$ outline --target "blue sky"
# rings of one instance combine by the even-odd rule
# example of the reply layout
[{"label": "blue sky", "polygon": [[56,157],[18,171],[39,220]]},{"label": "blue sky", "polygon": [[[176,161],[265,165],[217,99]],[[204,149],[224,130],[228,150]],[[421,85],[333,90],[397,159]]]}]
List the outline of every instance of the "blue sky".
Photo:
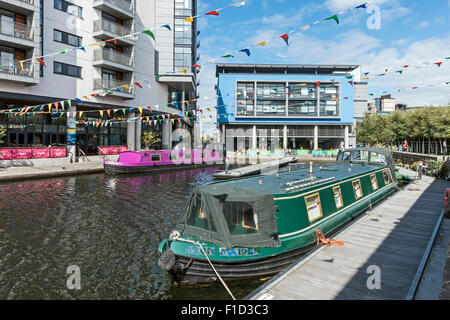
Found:
[{"label": "blue sky", "polygon": [[[283,34],[366,2],[380,9],[380,29],[369,27],[374,15],[365,9],[354,10],[339,16],[340,22],[338,26],[333,20],[320,22],[307,30],[298,32],[290,35],[289,46],[281,39],[272,40],[266,46],[252,49],[250,58],[243,53],[236,54],[235,58],[215,60],[219,63],[233,63],[358,64],[362,65],[362,72],[369,72],[369,92],[379,95],[385,91],[392,93],[399,103],[405,103],[409,105],[447,105],[450,101],[450,86],[436,85],[450,81],[450,59],[443,63],[439,69],[434,63],[450,56],[450,0],[303,0],[250,0],[242,7],[228,8],[220,12],[220,16],[203,16],[198,18],[201,45],[200,49],[202,70],[200,74],[200,93],[202,98],[214,96],[215,74],[215,65],[206,61]],[[239,0],[199,0],[198,7],[199,14],[226,6]],[[385,68],[398,70],[402,65],[414,65],[401,75],[396,73],[382,77],[372,76],[384,72]],[[214,106],[215,100],[201,99],[201,106]],[[415,90],[410,90],[414,86],[428,86]]]}]

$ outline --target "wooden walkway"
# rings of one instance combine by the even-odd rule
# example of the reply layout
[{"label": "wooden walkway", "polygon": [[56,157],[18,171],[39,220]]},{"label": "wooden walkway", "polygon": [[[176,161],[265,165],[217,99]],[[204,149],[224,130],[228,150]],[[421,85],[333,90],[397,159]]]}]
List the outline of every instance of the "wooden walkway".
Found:
[{"label": "wooden walkway", "polygon": [[[425,176],[421,182],[408,185],[404,190],[396,193],[350,224],[333,238],[345,242],[343,247],[318,247],[246,297],[246,299],[307,300],[322,300],[345,299],[355,300],[368,299],[412,299],[426,261],[427,253],[430,249],[440,221],[442,217],[444,202],[444,190],[450,183]],[[375,283],[373,279],[377,268],[379,269],[381,289],[369,289],[367,285]],[[413,176],[417,174],[411,172],[403,172]]]},{"label": "wooden walkway", "polygon": [[287,157],[277,160],[272,160],[268,162],[264,162],[252,165],[242,167],[225,171],[216,172],[213,176],[217,179],[229,179],[241,177],[258,174],[265,172],[277,171],[281,167],[285,166],[296,161],[295,157]]}]

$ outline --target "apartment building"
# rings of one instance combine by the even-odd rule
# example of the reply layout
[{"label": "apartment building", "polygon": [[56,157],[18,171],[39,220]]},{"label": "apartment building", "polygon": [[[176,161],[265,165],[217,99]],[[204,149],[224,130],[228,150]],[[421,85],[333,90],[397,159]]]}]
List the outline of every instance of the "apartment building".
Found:
[{"label": "apartment building", "polygon": [[360,113],[361,105],[367,105],[367,83],[360,81],[360,67],[356,65],[320,65],[218,64],[216,68],[218,103],[218,123],[224,137],[224,143],[227,151],[241,151],[245,149],[325,149],[356,146],[353,130],[356,115]]},{"label": "apartment building", "polygon": [[[172,148],[180,135],[172,132],[184,130],[192,132],[195,103],[186,103],[198,97],[196,68],[191,67],[197,60],[197,37],[196,22],[179,26],[180,19],[196,14],[196,0],[190,0],[29,0],[0,0],[0,110],[51,103],[77,97],[82,101],[72,100],[72,111],[85,111],[81,119],[87,121],[113,118],[118,113],[132,119],[141,116],[139,107],[143,107],[143,116],[169,115],[180,117],[182,121],[159,121],[150,128],[159,132],[163,139],[161,147]],[[73,119],[64,114],[40,113],[21,115],[0,112],[0,125],[8,129],[2,147],[65,145],[72,144],[70,135],[76,130],[76,144],[85,154],[97,154],[99,146],[126,145],[131,150],[140,150],[142,132],[150,129],[149,124],[138,121],[126,121],[113,123],[109,126],[86,126],[79,123],[75,128]],[[116,113],[108,115],[89,110],[117,109]],[[44,58],[45,67],[34,58],[58,52],[62,53]],[[131,35],[147,29],[152,30],[156,40],[146,34]],[[133,82],[140,82],[143,88],[133,86]],[[159,74],[169,74],[170,76],[154,77]]]}]

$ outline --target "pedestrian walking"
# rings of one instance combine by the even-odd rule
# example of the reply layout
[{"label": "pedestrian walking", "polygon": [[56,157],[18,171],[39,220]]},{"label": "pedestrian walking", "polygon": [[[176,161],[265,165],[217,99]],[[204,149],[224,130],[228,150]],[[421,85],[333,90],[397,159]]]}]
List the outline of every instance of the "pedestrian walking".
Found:
[{"label": "pedestrian walking", "polygon": [[406,140],[405,140],[403,145],[403,149],[405,152],[409,150],[406,148],[408,148],[408,144]]},{"label": "pedestrian walking", "polygon": [[229,169],[229,163],[228,158],[225,158],[225,172],[228,173]]},{"label": "pedestrian walking", "polygon": [[418,180],[422,180],[423,166],[423,165],[422,161],[419,161],[418,164]]}]

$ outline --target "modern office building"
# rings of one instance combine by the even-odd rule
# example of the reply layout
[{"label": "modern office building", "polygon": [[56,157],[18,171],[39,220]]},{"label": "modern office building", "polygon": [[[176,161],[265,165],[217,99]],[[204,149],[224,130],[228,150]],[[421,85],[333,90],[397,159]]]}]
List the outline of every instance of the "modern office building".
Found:
[{"label": "modern office building", "polygon": [[388,95],[384,95],[380,97],[375,99],[375,105],[378,113],[381,114],[388,114],[393,113],[396,109],[396,99],[394,98],[389,94]]},{"label": "modern office building", "polygon": [[[171,148],[177,141],[178,135],[171,132],[184,129],[192,133],[196,104],[186,102],[197,98],[197,68],[191,68],[196,63],[198,47],[196,21],[189,23],[182,20],[196,13],[196,0],[20,0],[0,0],[0,110],[48,104],[78,97],[82,101],[72,100],[71,111],[85,111],[80,120],[90,121],[118,117],[136,118],[142,115],[138,107],[143,107],[142,116],[170,115],[179,117],[181,121],[159,121],[151,128],[161,133],[163,148]],[[71,120],[65,115],[38,112],[33,115],[25,114],[0,113],[0,126],[8,128],[2,146],[11,147],[60,145],[67,144],[67,128]],[[124,121],[105,126],[86,126],[79,123],[76,128],[77,145],[85,154],[96,154],[98,146],[127,145],[129,150],[141,149],[141,133],[150,127],[138,121]],[[57,52],[66,53],[44,58],[45,68],[36,58]],[[88,112],[99,109],[118,109],[114,114]],[[146,34],[131,35],[147,29],[154,31],[155,39]],[[142,88],[132,84],[139,81]],[[154,77],[160,74],[171,74],[166,76]]]},{"label": "modern office building", "polygon": [[353,131],[355,116],[363,106],[367,109],[367,83],[360,81],[360,67],[356,65],[278,65],[220,64],[216,67],[218,103],[218,122],[224,138],[226,151],[240,151],[244,149],[316,149],[320,148],[325,149],[356,146],[356,140]]}]

